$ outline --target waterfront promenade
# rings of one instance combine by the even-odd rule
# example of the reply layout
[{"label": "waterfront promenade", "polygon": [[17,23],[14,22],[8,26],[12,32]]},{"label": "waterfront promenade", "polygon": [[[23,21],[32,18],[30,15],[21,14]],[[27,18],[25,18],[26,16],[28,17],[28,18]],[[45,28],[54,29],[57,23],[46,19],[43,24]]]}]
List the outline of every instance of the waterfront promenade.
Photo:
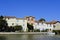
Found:
[{"label": "waterfront promenade", "polygon": [[34,34],[45,35],[48,33],[46,32],[0,32],[0,34]]}]

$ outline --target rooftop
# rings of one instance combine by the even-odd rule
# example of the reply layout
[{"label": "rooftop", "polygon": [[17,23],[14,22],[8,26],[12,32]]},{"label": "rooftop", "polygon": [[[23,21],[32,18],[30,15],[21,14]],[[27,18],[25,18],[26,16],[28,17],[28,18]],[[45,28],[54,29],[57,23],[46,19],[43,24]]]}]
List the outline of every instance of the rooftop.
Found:
[{"label": "rooftop", "polygon": [[26,18],[32,17],[35,18],[34,16],[26,16]]},{"label": "rooftop", "polygon": [[6,18],[17,18],[14,16],[3,16]]}]

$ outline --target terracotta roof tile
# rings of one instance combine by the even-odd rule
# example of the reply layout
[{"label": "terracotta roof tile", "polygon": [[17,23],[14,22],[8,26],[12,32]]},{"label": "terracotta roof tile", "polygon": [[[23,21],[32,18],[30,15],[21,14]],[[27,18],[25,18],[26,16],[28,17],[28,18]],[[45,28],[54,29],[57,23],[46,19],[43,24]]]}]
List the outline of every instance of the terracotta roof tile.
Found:
[{"label": "terracotta roof tile", "polygon": [[17,18],[14,16],[3,16],[6,18]]},{"label": "terracotta roof tile", "polygon": [[17,20],[21,19],[22,20],[27,20],[24,18],[16,18]]},{"label": "terracotta roof tile", "polygon": [[31,17],[36,18],[33,16],[27,16],[24,18],[28,17],[27,18]]}]

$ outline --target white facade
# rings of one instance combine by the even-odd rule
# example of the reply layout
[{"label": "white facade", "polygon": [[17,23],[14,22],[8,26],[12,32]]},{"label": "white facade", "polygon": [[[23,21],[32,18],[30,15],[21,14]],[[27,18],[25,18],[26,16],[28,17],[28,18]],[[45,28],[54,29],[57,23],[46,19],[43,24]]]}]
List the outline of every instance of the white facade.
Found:
[{"label": "white facade", "polygon": [[[22,18],[10,17],[5,17],[4,19],[7,21],[8,25],[8,26],[12,26],[21,25],[22,26],[24,31],[28,30],[27,29],[27,23],[31,23],[32,24],[33,22],[34,29],[45,30],[45,29],[49,29],[53,30],[54,26],[53,28],[54,24],[54,22],[52,23],[53,22],[48,23],[50,22],[47,23],[43,21],[44,22],[35,22],[35,21],[34,17],[28,16],[30,17],[26,17],[25,19],[23,18],[22,20]],[[60,23],[55,24],[56,28],[58,25],[60,28]]]},{"label": "white facade", "polygon": [[34,29],[45,30],[45,29],[49,29],[53,30],[53,24],[52,24],[40,23],[35,22],[34,26],[33,24],[34,28]]},{"label": "white facade", "polygon": [[6,20],[8,24],[8,26],[15,26],[16,24],[16,18],[6,18]]},{"label": "white facade", "polygon": [[8,26],[12,26],[21,25],[22,26],[24,31],[26,31],[27,27],[27,20],[25,19],[12,17],[8,18],[10,17],[6,17],[5,20],[7,21],[8,25]]},{"label": "white facade", "polygon": [[55,24],[53,25],[55,26],[53,30],[60,30],[60,22],[58,22]]},{"label": "white facade", "polygon": [[17,19],[16,21],[16,25],[21,25],[22,26],[24,31],[26,31],[27,27],[27,20],[23,19]]}]

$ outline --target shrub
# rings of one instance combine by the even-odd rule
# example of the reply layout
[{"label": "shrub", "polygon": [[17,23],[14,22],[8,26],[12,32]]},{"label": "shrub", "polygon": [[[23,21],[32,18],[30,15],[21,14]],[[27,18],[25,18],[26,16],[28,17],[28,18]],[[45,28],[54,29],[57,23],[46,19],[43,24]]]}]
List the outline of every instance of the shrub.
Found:
[{"label": "shrub", "polygon": [[56,33],[54,34],[60,34],[60,30],[54,30],[52,31]]},{"label": "shrub", "polygon": [[14,27],[15,31],[20,31],[21,32],[23,28],[22,27],[21,25],[17,26]]},{"label": "shrub", "polygon": [[40,32],[40,30],[39,29],[35,29],[34,32]]},{"label": "shrub", "polygon": [[47,29],[43,30],[40,32],[47,32],[49,30]]}]

